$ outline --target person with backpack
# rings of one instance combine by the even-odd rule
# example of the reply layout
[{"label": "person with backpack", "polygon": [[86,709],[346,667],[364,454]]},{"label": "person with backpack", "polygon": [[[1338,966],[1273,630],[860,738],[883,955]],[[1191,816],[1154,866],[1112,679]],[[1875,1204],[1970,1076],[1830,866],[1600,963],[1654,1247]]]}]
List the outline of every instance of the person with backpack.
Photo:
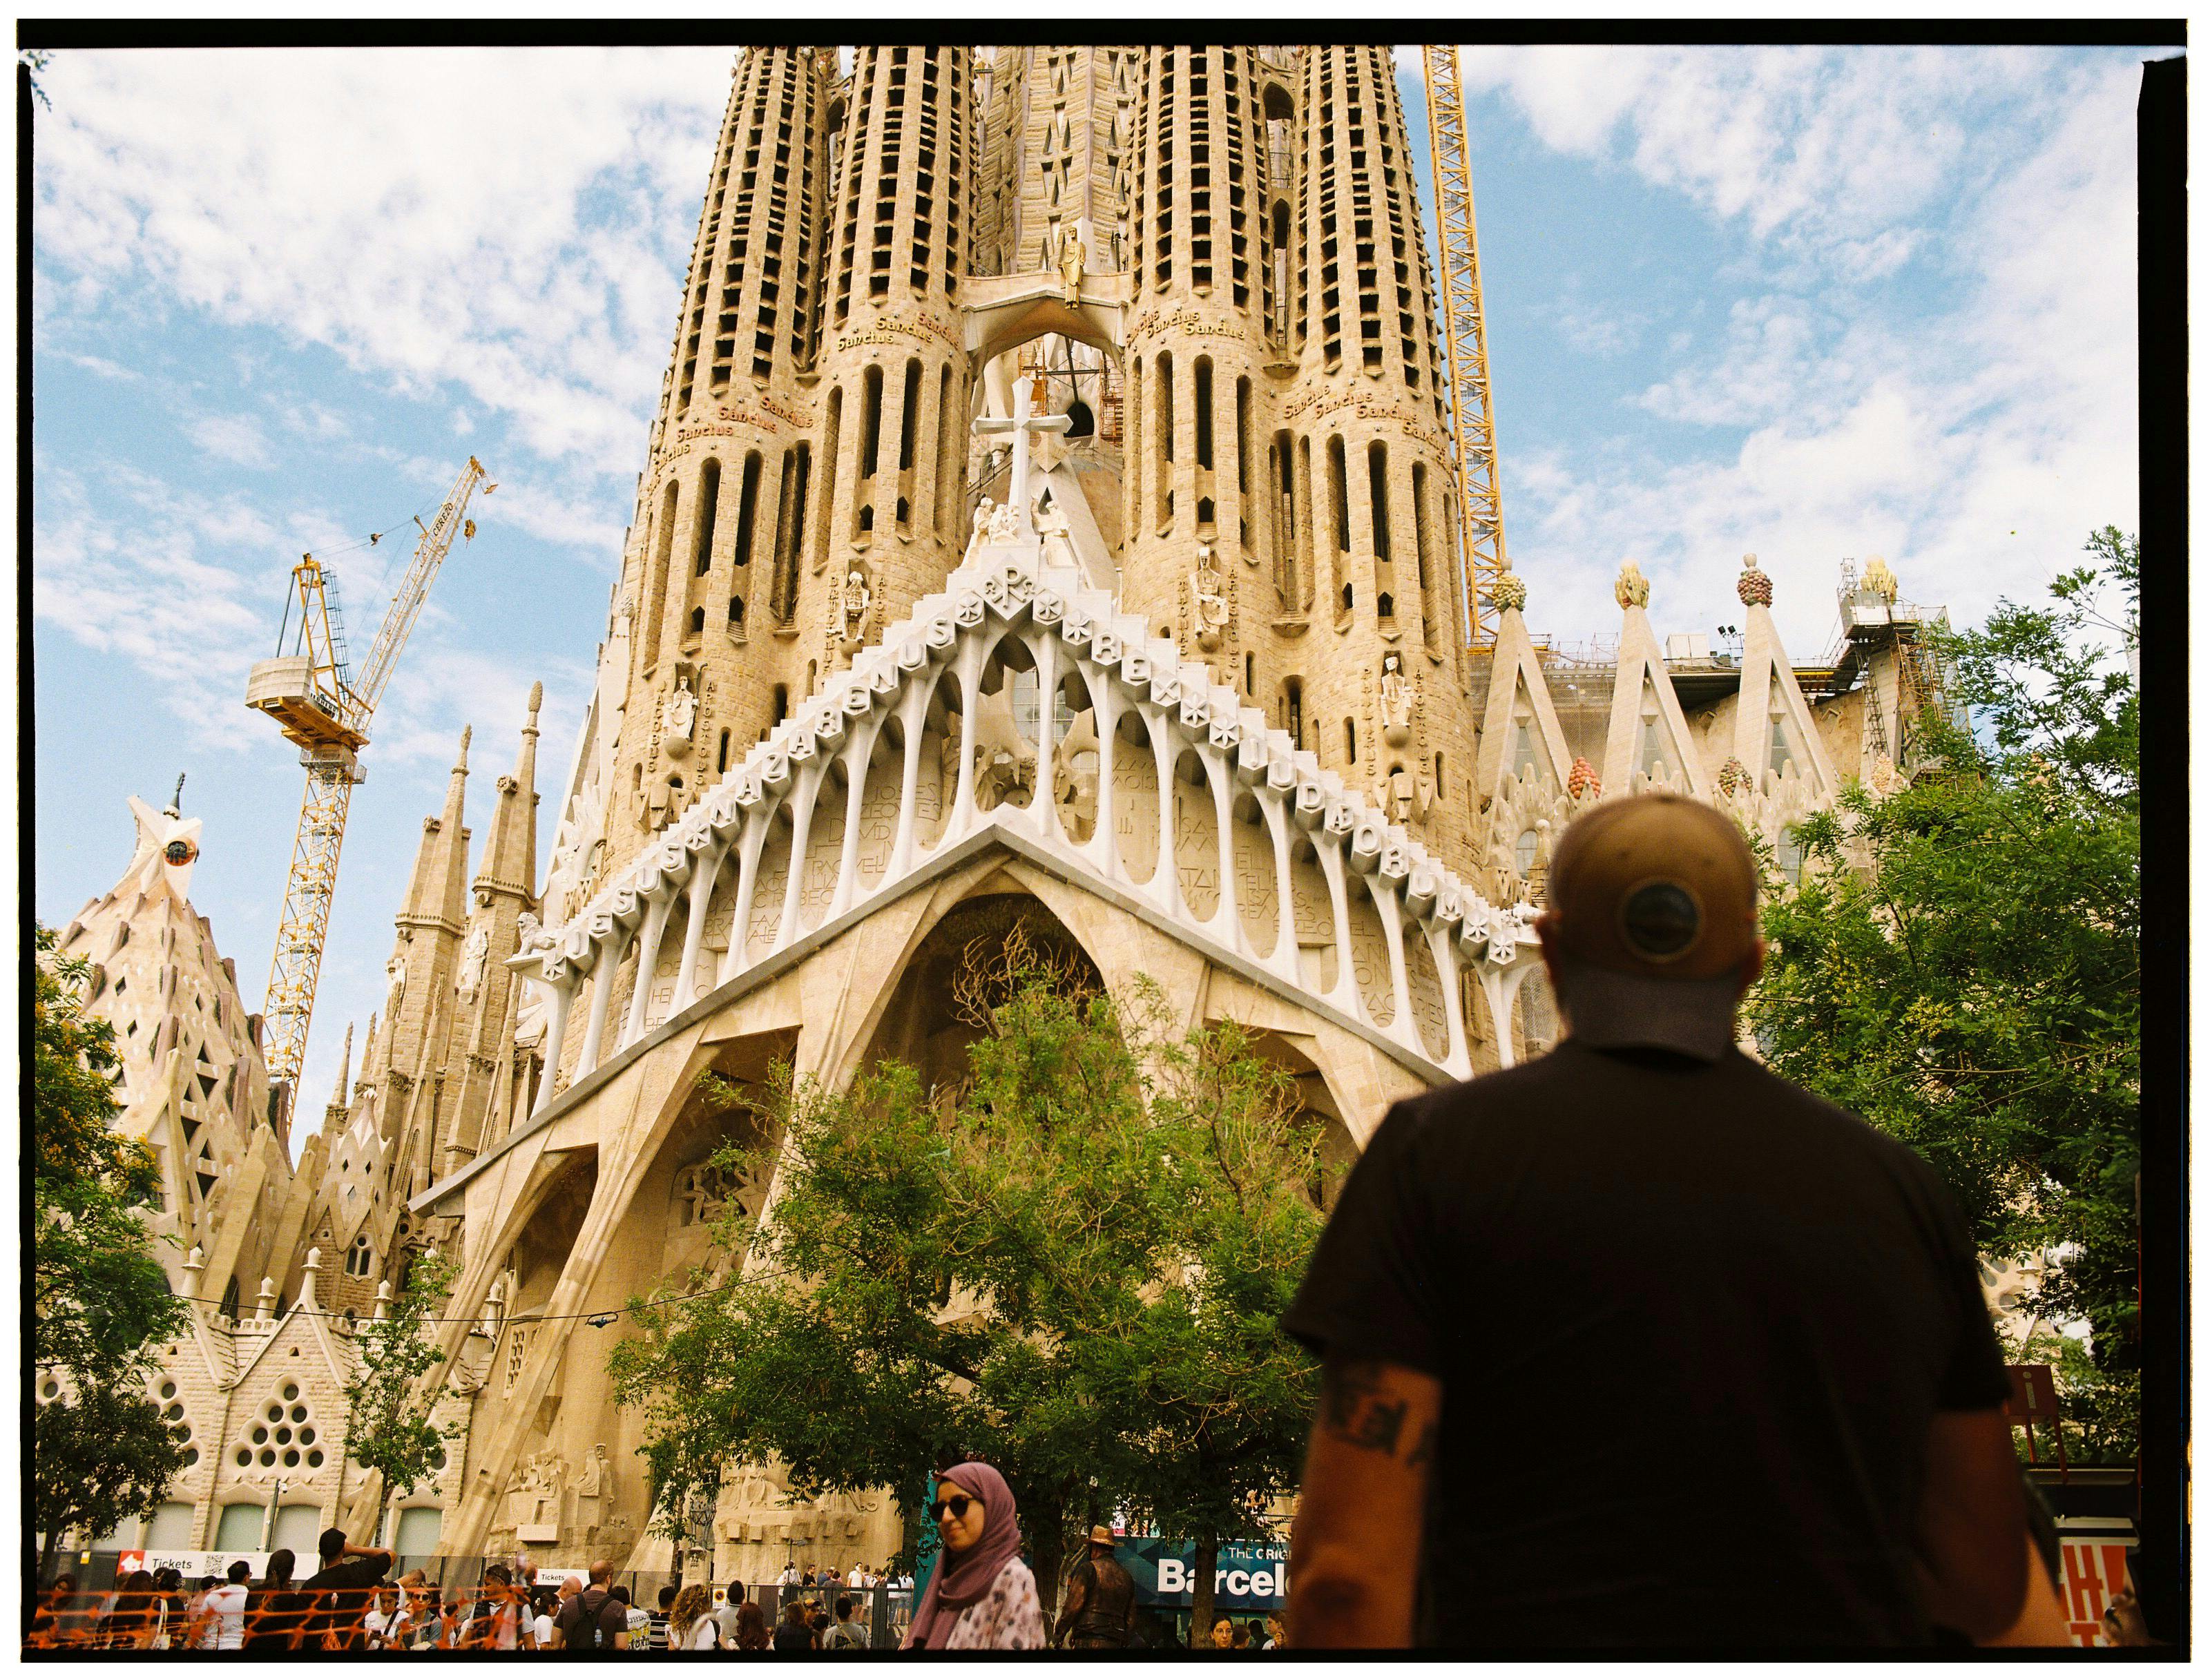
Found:
[{"label": "person with backpack", "polygon": [[822,1648],[825,1651],[854,1651],[866,1648],[868,1642],[865,1629],[854,1623],[854,1600],[848,1593],[837,1596],[835,1604],[835,1622],[822,1633]]},{"label": "person with backpack", "polygon": [[629,1645],[629,1605],[612,1594],[607,1585],[615,1571],[611,1561],[600,1560],[589,1565],[589,1585],[564,1605],[555,1627],[562,1651],[625,1651]]}]

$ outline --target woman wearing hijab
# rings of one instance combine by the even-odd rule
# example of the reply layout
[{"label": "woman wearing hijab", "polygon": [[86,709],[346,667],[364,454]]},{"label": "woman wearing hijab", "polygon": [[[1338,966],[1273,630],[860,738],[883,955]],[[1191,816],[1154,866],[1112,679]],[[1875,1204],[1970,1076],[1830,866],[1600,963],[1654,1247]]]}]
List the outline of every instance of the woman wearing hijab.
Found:
[{"label": "woman wearing hijab", "polygon": [[931,1512],[944,1542],[944,1554],[918,1605],[902,1648],[1042,1650],[1047,1642],[1034,1576],[1019,1555],[1022,1537],[1011,1491],[999,1473],[985,1464],[969,1461],[940,1475]]}]

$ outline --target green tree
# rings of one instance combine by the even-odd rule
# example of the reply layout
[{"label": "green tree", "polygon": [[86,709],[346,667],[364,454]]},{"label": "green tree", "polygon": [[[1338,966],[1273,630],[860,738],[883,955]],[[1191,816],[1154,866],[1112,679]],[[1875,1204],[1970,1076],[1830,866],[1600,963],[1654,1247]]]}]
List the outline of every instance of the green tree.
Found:
[{"label": "green tree", "polygon": [[1262,1536],[1265,1506],[1295,1488],[1317,1396],[1317,1364],[1279,1330],[1325,1220],[1308,1189],[1319,1180],[1317,1129],[1297,1123],[1294,1085],[1277,1066],[1259,1057],[1241,1029],[1230,1022],[1155,1050],[1150,1138],[1169,1178],[1174,1252],[1187,1257],[1142,1304],[1130,1334],[1114,1354],[1132,1401],[1131,1430],[1139,1478],[1133,1496],[1166,1537],[1193,1542],[1193,1641],[1206,1640],[1214,1618],[1214,1577],[1222,1540]]},{"label": "green tree", "polygon": [[356,1325],[356,1365],[345,1389],[347,1400],[347,1456],[371,1475],[378,1496],[386,1505],[434,1478],[445,1464],[446,1445],[466,1433],[465,1423],[436,1424],[430,1412],[441,1388],[419,1381],[446,1359],[435,1343],[436,1311],[448,1297],[459,1268],[432,1249],[415,1258],[386,1316]]},{"label": "green tree", "polygon": [[762,1093],[721,1092],[760,1120],[763,1141],[723,1152],[725,1166],[778,1182],[766,1225],[729,1214],[716,1261],[677,1287],[685,1298],[635,1304],[640,1331],[611,1356],[618,1397],[646,1412],[646,1454],[662,1512],[717,1485],[725,1464],[773,1455],[784,1460],[794,1491],[897,1490],[911,1545],[931,1470],[968,1455],[992,1462],[1013,1486],[1048,1607],[1073,1533],[1120,1506],[1151,1512],[1164,1531],[1207,1545],[1259,1526],[1253,1507],[1291,1483],[1316,1390],[1313,1364],[1276,1327],[1321,1223],[1301,1188],[1312,1179],[1317,1139],[1297,1119],[1289,1082],[1227,1027],[1171,1038],[1155,992],[1129,1009],[1036,964],[1017,939],[991,960],[970,950],[961,1010],[976,1031],[963,1087],[931,1095],[913,1069],[891,1061],[861,1069],[841,1093],[777,1073]]},{"label": "green tree", "polygon": [[2138,545],[2113,527],[2087,542],[2097,562],[2060,577],[2044,606],[2002,602],[1980,630],[1935,637],[1971,727],[1929,716],[1924,738],[1939,768],[1882,801],[1859,787],[1796,829],[1808,864],[1799,892],[1769,901],[1765,923],[1772,955],[1748,1010],[1772,1067],[1911,1143],[1936,1166],[1967,1213],[1982,1254],[2006,1258],[2055,1249],[2060,1259],[2034,1304],[2043,1322],[2086,1321],[2092,1346],[2056,1349],[2072,1446],[2082,1457],[2124,1461],[2137,1446],[2136,1268],[2141,937],[2139,695],[2124,657],[2138,639]]},{"label": "green tree", "polygon": [[183,1463],[184,1448],[143,1389],[157,1364],[155,1345],[184,1328],[188,1309],[172,1294],[143,1219],[160,1200],[160,1168],[146,1144],[112,1129],[121,1109],[113,1089],[121,1072],[112,1024],[87,1014],[82,999],[89,967],[82,960],[57,956],[51,930],[35,930],[31,1147],[33,1173],[33,1347],[34,1370],[62,1391],[42,1408],[34,1430],[33,1504],[45,1535],[39,1570],[42,1579],[67,1528],[105,1534],[129,1517],[150,1515]]},{"label": "green tree", "polygon": [[51,109],[51,100],[41,83],[40,77],[50,69],[52,55],[51,50],[19,50],[18,61],[28,88],[42,107]]}]

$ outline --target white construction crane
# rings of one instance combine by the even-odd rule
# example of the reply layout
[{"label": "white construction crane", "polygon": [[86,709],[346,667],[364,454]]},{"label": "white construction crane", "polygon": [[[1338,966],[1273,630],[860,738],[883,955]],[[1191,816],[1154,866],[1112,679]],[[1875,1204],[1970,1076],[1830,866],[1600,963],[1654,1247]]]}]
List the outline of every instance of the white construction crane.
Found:
[{"label": "white construction crane", "polygon": [[[358,677],[350,671],[335,575],[309,553],[293,568],[294,595],[288,599],[277,656],[257,662],[250,671],[245,704],[274,718],[286,738],[299,746],[305,787],[264,1007],[263,1051],[270,1081],[296,1082],[302,1068],[353,786],[365,779],[357,755],[367,744],[372,715],[438,569],[456,536],[473,537],[475,525],[464,513],[469,497],[486,473],[472,455],[431,525],[424,527],[410,565],[391,600]],[[284,651],[294,604],[300,619],[291,652]]]}]

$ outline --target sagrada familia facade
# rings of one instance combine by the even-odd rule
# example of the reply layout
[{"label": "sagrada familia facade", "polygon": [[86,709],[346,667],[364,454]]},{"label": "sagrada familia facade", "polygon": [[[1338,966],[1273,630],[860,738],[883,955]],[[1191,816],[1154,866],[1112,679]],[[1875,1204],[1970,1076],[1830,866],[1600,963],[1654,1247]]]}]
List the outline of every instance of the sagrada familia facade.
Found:
[{"label": "sagrada familia facade", "polygon": [[[1339,1169],[1398,1096],[1538,1054],[1556,1032],[1532,934],[1552,838],[1593,801],[1666,786],[1729,809],[1792,876],[1787,828],[1857,778],[1881,788],[1910,772],[1917,614],[1877,559],[1844,576],[1840,650],[1798,671],[1772,627],[1771,579],[1744,560],[1737,639],[1658,633],[1642,575],[1622,567],[1616,637],[1568,648],[1530,631],[1528,582],[1507,575],[1477,650],[1463,586],[1433,286],[1393,60],[1387,47],[866,47],[746,50],[736,65],[583,726],[559,781],[552,852],[539,874],[536,700],[472,858],[467,738],[396,918],[389,997],[293,1162],[304,1112],[270,1095],[247,1007],[186,894],[200,824],[134,803],[139,845],[123,881],[65,930],[125,1045],[127,1117],[161,1154],[172,1280],[199,1306],[158,1388],[197,1456],[141,1540],[172,1547],[302,1550],[327,1522],[386,1529],[403,1554],[616,1561],[766,1580],[786,1561],[880,1561],[900,1538],[888,1497],[795,1499],[771,1466],[738,1467],[679,1544],[652,1535],[637,1417],[613,1405],[604,1364],[625,1321],[600,1318],[703,1258],[711,1213],[767,1195],[706,1165],[734,1122],[696,1093],[700,1072],[756,1081],[779,1058],[830,1082],[885,1055],[956,1078],[963,1043],[942,977],[974,933],[1021,916],[1076,943],[1110,989],[1156,979],[1190,1021],[1236,1019],[1291,1071]],[[341,1450],[354,1333],[429,1249],[459,1262],[437,1414],[467,1425],[437,1480],[392,1505]]]}]

